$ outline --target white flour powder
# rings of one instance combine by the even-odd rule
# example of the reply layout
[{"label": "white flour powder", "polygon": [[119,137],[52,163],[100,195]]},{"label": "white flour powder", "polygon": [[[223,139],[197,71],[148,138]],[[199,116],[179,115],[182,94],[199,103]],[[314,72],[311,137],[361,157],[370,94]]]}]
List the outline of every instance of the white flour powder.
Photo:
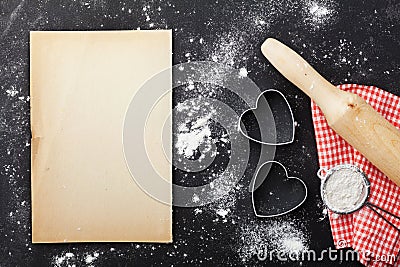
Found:
[{"label": "white flour powder", "polygon": [[191,127],[185,123],[181,123],[178,128],[179,133],[177,136],[175,147],[176,147],[177,151],[180,155],[184,155],[187,159],[188,158],[192,157],[198,149],[200,145],[204,143],[204,142],[208,143],[207,149],[211,148],[210,144],[211,140],[211,131],[209,127],[209,121],[211,117],[209,114],[209,116],[201,117],[194,121]]},{"label": "white flour powder", "polygon": [[350,169],[341,169],[336,171],[330,176],[326,182],[324,191],[325,197],[328,207],[333,208],[338,211],[348,212],[354,210],[360,205],[364,198],[366,193],[364,179],[361,173],[355,171]]},{"label": "white flour powder", "polygon": [[[175,144],[174,145],[176,154],[182,156],[187,159],[194,159],[197,153],[200,158],[196,159],[200,162],[202,161],[207,153],[211,153],[211,151],[216,142],[225,140],[221,138],[216,140],[212,136],[211,124],[214,116],[216,116],[217,111],[207,99],[207,97],[201,97],[192,98],[177,104],[175,110],[176,129],[174,129]],[[185,89],[189,92],[197,88],[193,82],[189,82]]]},{"label": "white flour powder", "polygon": [[307,236],[305,232],[303,232],[302,227],[296,223],[278,219],[277,221],[251,222],[242,225],[239,237],[240,237],[241,245],[238,250],[239,255],[244,263],[252,258],[253,258],[272,251],[273,253],[268,254],[268,259],[270,255],[272,260],[276,259],[276,255],[300,255],[309,249]]}]

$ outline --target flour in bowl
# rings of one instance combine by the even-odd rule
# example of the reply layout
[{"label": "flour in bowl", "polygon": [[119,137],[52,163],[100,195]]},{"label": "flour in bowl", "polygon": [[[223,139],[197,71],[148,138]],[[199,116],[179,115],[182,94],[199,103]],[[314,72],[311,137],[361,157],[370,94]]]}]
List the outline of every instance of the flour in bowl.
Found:
[{"label": "flour in bowl", "polygon": [[328,207],[336,211],[345,213],[353,211],[360,207],[364,202],[366,197],[367,191],[365,180],[363,174],[351,168],[342,168],[333,172],[326,180],[323,192],[325,196],[325,200]]}]

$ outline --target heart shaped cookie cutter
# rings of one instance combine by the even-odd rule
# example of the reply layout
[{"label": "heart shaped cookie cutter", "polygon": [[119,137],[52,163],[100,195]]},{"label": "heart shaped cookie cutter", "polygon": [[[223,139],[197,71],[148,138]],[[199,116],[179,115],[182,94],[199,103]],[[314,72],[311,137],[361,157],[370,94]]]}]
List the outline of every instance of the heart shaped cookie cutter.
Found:
[{"label": "heart shaped cookie cutter", "polygon": [[[268,89],[260,93],[257,99],[256,104],[254,108],[252,107],[248,109],[240,115],[238,126],[239,131],[247,138],[255,142],[265,145],[271,145],[275,146],[289,144],[294,141],[295,130],[295,126],[293,113],[289,103],[283,93],[275,89]],[[277,125],[279,122],[275,118],[261,117],[264,121],[260,121],[258,116],[258,126],[261,133],[260,140],[250,136],[247,132],[243,130],[242,125],[242,119],[245,114],[250,111],[255,111],[262,107],[259,103],[262,96],[267,101],[264,95],[271,92],[276,93],[284,100],[285,106],[289,112],[290,116],[291,126],[290,130],[291,134],[290,139],[286,140],[280,140],[282,141],[277,140],[281,132],[285,132],[281,129],[278,129]],[[271,124],[275,126],[275,131],[270,131]],[[264,138],[268,139],[267,135],[270,135],[271,141],[263,140]],[[263,126],[259,123],[264,124]],[[268,105],[268,109],[270,108]]]},{"label": "heart shaped cookie cutter", "polygon": [[[260,170],[264,166],[268,164],[277,164],[282,168],[283,168],[285,176],[288,179],[294,179],[300,182],[300,183],[304,189],[304,194],[300,202],[293,206],[282,212],[267,215],[263,214],[260,214],[257,210],[255,204],[255,200],[254,193],[255,191],[254,186],[255,182],[253,184],[251,192],[252,204],[253,210],[256,217],[264,218],[268,218],[277,217],[288,213],[296,209],[302,205],[306,199],[308,194],[308,190],[306,185],[303,180],[299,179],[301,178],[289,176],[286,168],[284,165],[277,161],[268,161],[263,164],[260,167],[257,171],[257,173],[256,177],[257,177]],[[290,193],[289,196],[291,195]]]}]

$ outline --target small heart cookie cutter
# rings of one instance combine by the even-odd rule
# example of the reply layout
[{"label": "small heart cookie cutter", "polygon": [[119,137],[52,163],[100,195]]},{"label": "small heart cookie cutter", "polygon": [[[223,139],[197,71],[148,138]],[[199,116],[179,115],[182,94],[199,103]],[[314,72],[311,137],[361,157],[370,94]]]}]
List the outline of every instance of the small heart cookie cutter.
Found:
[{"label": "small heart cookie cutter", "polygon": [[279,213],[268,215],[259,214],[256,209],[254,199],[254,191],[255,191],[254,187],[255,183],[254,182],[252,188],[251,192],[252,204],[253,210],[256,216],[256,217],[265,218],[271,218],[280,216],[288,213],[296,209],[302,205],[305,201],[307,197],[308,193],[308,190],[306,185],[303,180],[297,177],[289,176],[286,168],[284,165],[277,161],[267,161],[261,165],[257,171],[257,175],[254,177],[257,177],[259,172],[262,167],[268,164],[277,164],[281,167],[282,167],[285,172],[285,176],[289,179],[295,179],[299,181],[300,181],[304,188],[305,192],[302,201],[295,206],[286,211]]}]

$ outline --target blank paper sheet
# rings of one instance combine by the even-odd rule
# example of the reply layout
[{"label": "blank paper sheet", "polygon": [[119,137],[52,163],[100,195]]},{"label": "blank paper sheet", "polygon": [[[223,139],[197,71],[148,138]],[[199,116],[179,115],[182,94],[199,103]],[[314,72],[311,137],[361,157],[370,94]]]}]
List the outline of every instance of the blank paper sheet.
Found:
[{"label": "blank paper sheet", "polygon": [[[32,239],[34,243],[75,242],[172,242],[172,202],[165,204],[154,199],[141,190],[132,177],[125,162],[123,147],[123,128],[125,112],[134,94],[147,79],[172,65],[172,50],[171,31],[153,31],[48,32],[31,32],[30,68],[31,72],[31,123],[32,137],[31,170],[32,192]],[[171,167],[165,164],[166,172],[171,180]],[[170,78],[164,84],[171,84]]]}]

